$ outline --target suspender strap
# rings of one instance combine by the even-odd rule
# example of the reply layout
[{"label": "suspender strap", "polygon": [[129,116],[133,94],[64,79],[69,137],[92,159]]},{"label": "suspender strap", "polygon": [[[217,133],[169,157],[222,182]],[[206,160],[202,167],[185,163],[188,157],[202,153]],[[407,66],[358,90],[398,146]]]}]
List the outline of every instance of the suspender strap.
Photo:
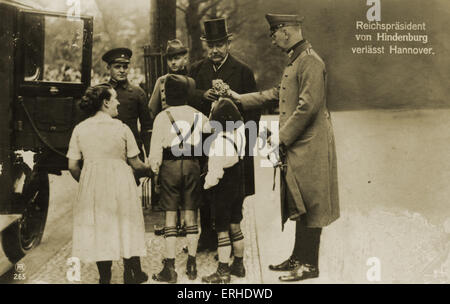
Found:
[{"label": "suspender strap", "polygon": [[194,131],[196,126],[198,122],[198,115],[195,115],[194,122],[191,127],[190,131],[186,138],[183,138],[183,137],[180,130],[176,124],[176,123],[170,111],[165,111],[171,123],[175,130],[177,135],[180,140],[180,142],[179,147],[182,148],[184,140],[188,138],[189,136],[193,137]]},{"label": "suspender strap", "polygon": [[231,143],[232,143],[237,154],[238,153],[239,153],[236,143],[234,142],[224,134],[222,134],[222,137]]}]

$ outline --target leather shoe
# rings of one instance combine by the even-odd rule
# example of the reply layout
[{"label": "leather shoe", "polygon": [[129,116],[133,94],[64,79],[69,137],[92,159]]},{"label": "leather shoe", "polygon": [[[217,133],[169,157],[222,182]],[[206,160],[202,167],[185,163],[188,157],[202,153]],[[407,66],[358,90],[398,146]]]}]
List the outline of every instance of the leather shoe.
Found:
[{"label": "leather shoe", "polygon": [[292,271],[296,269],[299,265],[300,264],[298,260],[293,256],[290,257],[290,258],[280,264],[276,265],[269,265],[269,269],[273,271]]},{"label": "leather shoe", "polygon": [[293,271],[288,275],[278,277],[281,282],[290,282],[299,281],[307,279],[316,278],[319,276],[319,270],[315,267],[311,265],[305,264],[301,264],[297,269]]}]

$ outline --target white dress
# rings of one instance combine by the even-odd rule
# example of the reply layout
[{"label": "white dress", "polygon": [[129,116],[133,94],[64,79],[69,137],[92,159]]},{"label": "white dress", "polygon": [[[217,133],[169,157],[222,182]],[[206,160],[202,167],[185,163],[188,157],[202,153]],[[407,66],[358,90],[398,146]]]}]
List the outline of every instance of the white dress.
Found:
[{"label": "white dress", "polygon": [[131,167],[127,163],[127,158],[135,157],[140,153],[131,130],[119,120],[112,118],[103,112],[99,112],[94,116],[87,119],[76,126],[72,134],[67,155],[68,159],[79,160],[83,158],[84,162],[80,178],[78,196],[73,208],[73,257],[77,257],[81,260],[87,262],[109,260],[117,260],[134,256],[146,256],[146,251],[144,235],[145,231],[143,214],[137,188]]}]

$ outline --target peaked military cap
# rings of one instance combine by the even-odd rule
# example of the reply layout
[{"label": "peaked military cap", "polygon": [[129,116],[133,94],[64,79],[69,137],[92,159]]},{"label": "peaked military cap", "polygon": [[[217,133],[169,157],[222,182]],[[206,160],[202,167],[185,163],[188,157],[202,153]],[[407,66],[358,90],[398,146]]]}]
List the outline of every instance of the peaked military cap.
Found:
[{"label": "peaked military cap", "polygon": [[132,56],[132,52],[130,49],[126,48],[116,48],[108,51],[102,56],[102,60],[109,64],[116,63],[130,63],[130,59]]},{"label": "peaked military cap", "polygon": [[175,56],[179,54],[186,54],[188,51],[188,49],[183,45],[181,41],[177,39],[172,39],[174,40],[170,40],[167,42],[166,55],[169,58]]},{"label": "peaked military cap", "polygon": [[206,20],[204,23],[204,35],[200,39],[209,42],[214,42],[223,40],[227,39],[233,35],[230,33],[228,33],[227,24],[226,20],[224,18],[220,18],[216,19]]},{"label": "peaked military cap", "polygon": [[270,26],[270,30],[272,31],[276,31],[276,30],[285,26],[292,25],[298,25],[302,23],[304,18],[297,15],[292,15],[272,14],[266,14],[266,19]]}]

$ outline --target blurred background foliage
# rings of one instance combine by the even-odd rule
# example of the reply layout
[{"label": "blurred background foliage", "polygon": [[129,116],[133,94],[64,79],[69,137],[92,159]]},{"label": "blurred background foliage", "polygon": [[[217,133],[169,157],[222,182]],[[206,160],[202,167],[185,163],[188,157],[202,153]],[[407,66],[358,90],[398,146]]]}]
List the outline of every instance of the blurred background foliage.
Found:
[{"label": "blurred background foliage", "polygon": [[[232,54],[249,65],[254,71],[260,89],[267,88],[276,85],[285,63],[285,56],[276,48],[271,45],[267,23],[264,16],[269,11],[274,11],[282,13],[295,13],[298,9],[298,5],[295,1],[279,0],[275,4],[270,1],[258,0],[177,0],[177,38],[183,41],[192,51],[190,55],[192,62],[201,58],[203,50],[198,48],[201,43],[198,32],[196,37],[191,37],[187,23],[193,16],[186,16],[195,9],[197,26],[202,30],[202,21],[213,17],[227,17],[229,30],[233,33]],[[131,48],[134,52],[132,63],[132,77],[136,82],[143,81],[144,62],[143,53],[143,46],[149,43],[149,21],[150,0],[135,0],[131,1],[113,0],[81,0],[81,14],[94,16],[93,71],[94,75],[93,81],[98,78],[105,78],[107,74],[106,65],[101,59],[102,54],[110,48],[123,46]],[[69,7],[65,1],[41,0],[34,0],[33,3],[46,10],[67,11]],[[64,44],[70,34],[69,29],[54,27],[52,33],[47,34],[55,40]]]},{"label": "blurred background foliage", "polygon": [[[448,0],[395,0],[381,2],[382,23],[404,22],[425,23],[427,28],[422,34],[429,35],[427,44],[404,42],[393,43],[376,41],[376,31],[357,31],[354,24],[358,21],[367,22],[366,14],[369,7],[365,1],[355,0],[176,0],[176,36],[189,47],[191,63],[200,58],[203,52],[200,38],[203,21],[208,18],[227,17],[230,32],[234,33],[231,53],[249,65],[254,71],[259,89],[266,89],[277,85],[287,59],[282,52],[271,44],[268,25],[265,19],[265,13],[298,14],[305,17],[303,28],[304,37],[311,42],[315,50],[326,63],[328,75],[328,105],[331,110],[387,109],[450,107],[448,80],[450,76],[450,40],[448,36],[450,6]],[[150,42],[150,0],[80,0],[81,14],[94,16],[93,77],[93,81],[100,81],[107,76],[105,64],[101,60],[101,56],[107,49],[123,46],[131,48],[134,53],[130,74],[133,81],[138,83],[144,81],[144,71],[143,46]],[[373,45],[384,45],[387,50],[392,43],[404,47],[432,47],[435,55],[425,56],[385,54],[381,55],[353,54],[352,47],[362,47],[369,43],[354,39],[357,33],[373,34]],[[21,0],[37,4],[44,9],[67,11],[70,0]],[[60,28],[50,35],[57,41],[64,41],[70,34],[66,28]]]}]

